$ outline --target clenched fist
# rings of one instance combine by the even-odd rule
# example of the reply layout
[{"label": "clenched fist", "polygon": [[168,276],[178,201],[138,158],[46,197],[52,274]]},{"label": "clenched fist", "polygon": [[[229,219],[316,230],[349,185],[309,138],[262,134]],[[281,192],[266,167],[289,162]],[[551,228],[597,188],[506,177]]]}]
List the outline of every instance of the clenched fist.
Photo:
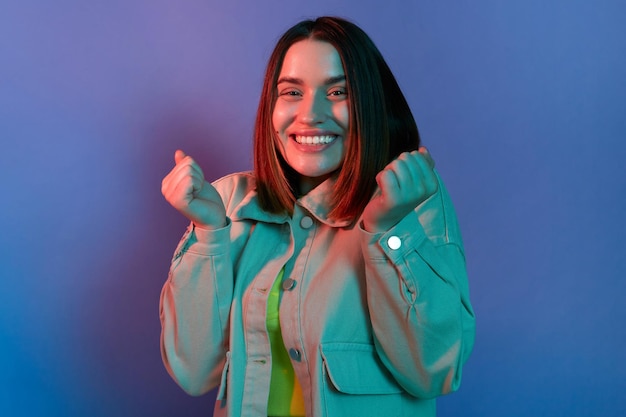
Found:
[{"label": "clenched fist", "polygon": [[176,166],[165,176],[162,182],[161,191],[167,201],[196,225],[201,228],[212,229],[220,228],[226,226],[226,215],[224,206],[220,196],[213,186],[205,180],[202,170],[196,162],[182,151],[177,149],[174,156]]},{"label": "clenched fist", "polygon": [[420,147],[418,151],[404,152],[386,166],[376,177],[378,189],[364,210],[362,219],[364,230],[371,232],[378,232],[387,231],[424,201],[434,194],[438,188],[438,182],[434,169],[434,163],[425,147]]}]

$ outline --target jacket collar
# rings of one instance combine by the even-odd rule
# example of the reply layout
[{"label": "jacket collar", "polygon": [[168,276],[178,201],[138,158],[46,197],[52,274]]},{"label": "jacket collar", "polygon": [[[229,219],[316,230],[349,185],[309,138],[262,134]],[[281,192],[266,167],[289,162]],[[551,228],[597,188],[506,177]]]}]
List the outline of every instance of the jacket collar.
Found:
[{"label": "jacket collar", "polygon": [[[319,221],[331,227],[347,227],[351,225],[352,221],[343,219],[342,220],[330,219],[328,217],[333,190],[336,180],[335,178],[329,178],[308,193],[297,200],[296,204],[303,208],[307,211]],[[258,199],[258,195],[255,187],[252,187],[232,212],[230,216],[232,220],[253,220],[262,222],[279,224],[288,223],[290,219],[289,215],[285,213],[276,214],[267,212],[261,209]]]},{"label": "jacket collar", "polygon": [[329,219],[328,216],[331,208],[333,191],[336,181],[336,177],[331,177],[323,182],[304,196],[297,200],[296,204],[298,204],[312,214],[319,221],[331,227],[346,227],[350,225],[351,221],[344,219],[339,220],[333,219]]}]

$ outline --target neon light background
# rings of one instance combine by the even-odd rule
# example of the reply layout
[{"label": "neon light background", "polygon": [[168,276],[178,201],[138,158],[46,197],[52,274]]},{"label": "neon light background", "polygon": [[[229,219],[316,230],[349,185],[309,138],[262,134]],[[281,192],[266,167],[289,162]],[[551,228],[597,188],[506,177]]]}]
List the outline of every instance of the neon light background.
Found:
[{"label": "neon light background", "polygon": [[158,299],[173,249],[187,222],[160,197],[160,181],[171,166],[174,149],[181,148],[197,158],[210,178],[251,167],[251,132],[266,59],[281,32],[302,18],[332,13],[355,20],[372,36],[395,73],[415,113],[424,141],[434,156],[456,204],[465,239],[472,295],[478,321],[477,342],[460,391],[439,401],[439,416],[609,416],[626,409],[625,308],[626,156],[626,53],[626,7],[619,1],[434,2],[426,1],[178,1],[6,1],[0,2],[0,191],[1,195],[0,406],[1,416],[209,416],[214,396],[187,397],[167,375],[160,361]]}]

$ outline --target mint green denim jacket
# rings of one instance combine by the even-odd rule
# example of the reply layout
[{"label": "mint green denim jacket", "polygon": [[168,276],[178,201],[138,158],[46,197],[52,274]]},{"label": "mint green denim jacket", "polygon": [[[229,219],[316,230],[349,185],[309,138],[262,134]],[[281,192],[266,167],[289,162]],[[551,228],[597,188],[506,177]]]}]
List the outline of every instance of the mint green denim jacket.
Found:
[{"label": "mint green denim jacket", "polygon": [[161,345],[163,361],[169,373],[186,392],[197,396],[219,386],[214,416],[246,417],[266,415],[272,361],[266,324],[267,298],[280,269],[285,268],[280,307],[280,323],[284,341],[303,391],[307,417],[435,416],[435,397],[458,389],[463,366],[472,349],[475,331],[474,315],[470,303],[463,248],[454,210],[441,180],[437,192],[386,233],[369,234],[356,224],[327,219],[328,201],[333,182],[328,180],[297,201],[293,216],[272,214],[260,210],[252,174],[239,172],[214,182],[225,204],[228,220],[226,228],[210,231],[190,225],[175,251],[168,278],[162,290],[160,312],[162,327]]}]

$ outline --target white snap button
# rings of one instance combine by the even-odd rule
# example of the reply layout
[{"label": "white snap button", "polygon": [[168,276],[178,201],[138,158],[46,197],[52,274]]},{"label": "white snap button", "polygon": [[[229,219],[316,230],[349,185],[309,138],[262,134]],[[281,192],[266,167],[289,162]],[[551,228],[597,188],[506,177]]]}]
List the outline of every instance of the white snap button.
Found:
[{"label": "white snap button", "polygon": [[392,236],[388,239],[387,243],[390,249],[395,250],[399,249],[401,246],[401,239],[397,236]]},{"label": "white snap button", "polygon": [[313,224],[313,222],[312,218],[308,216],[304,216],[301,220],[300,223],[301,227],[305,229],[306,229],[310,228]]}]

